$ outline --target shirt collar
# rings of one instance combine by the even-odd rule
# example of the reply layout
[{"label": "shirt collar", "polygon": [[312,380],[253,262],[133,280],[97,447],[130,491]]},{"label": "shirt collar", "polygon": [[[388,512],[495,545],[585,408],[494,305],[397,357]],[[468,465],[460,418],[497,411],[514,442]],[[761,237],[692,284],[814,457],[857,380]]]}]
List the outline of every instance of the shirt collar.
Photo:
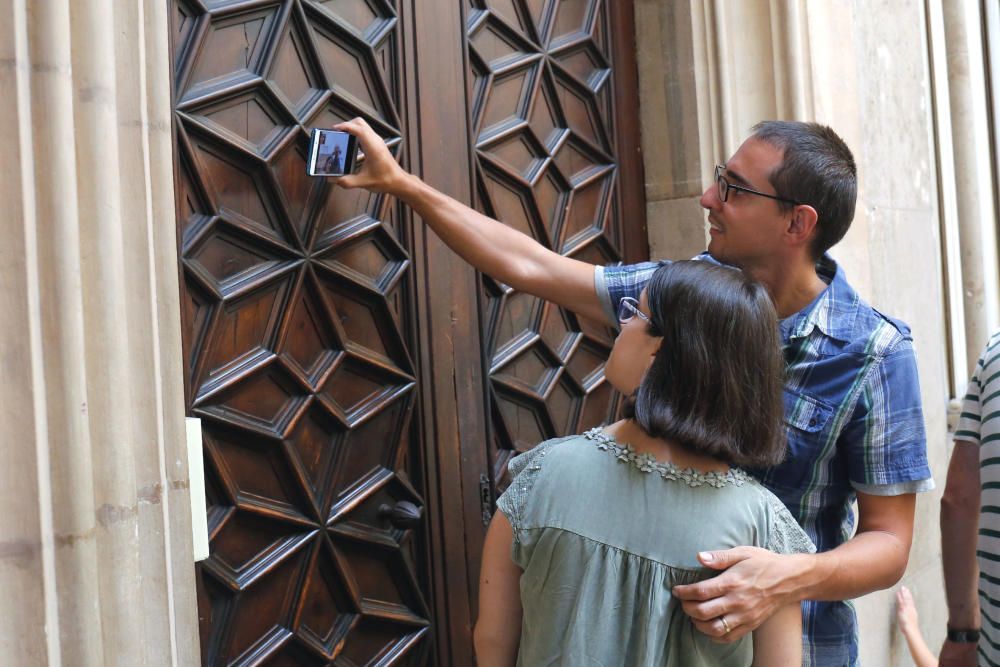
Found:
[{"label": "shirt collar", "polygon": [[850,340],[857,311],[858,295],[848,283],[841,267],[828,255],[824,254],[816,263],[817,274],[828,285],[813,302],[792,316],[793,320],[791,330],[790,338],[806,337],[816,328],[829,337],[846,342]]}]

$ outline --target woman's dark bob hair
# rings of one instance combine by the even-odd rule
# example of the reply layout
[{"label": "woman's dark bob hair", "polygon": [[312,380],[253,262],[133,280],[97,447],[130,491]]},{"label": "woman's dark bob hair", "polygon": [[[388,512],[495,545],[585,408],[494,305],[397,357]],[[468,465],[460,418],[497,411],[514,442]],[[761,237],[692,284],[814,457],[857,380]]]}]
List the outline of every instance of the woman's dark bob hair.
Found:
[{"label": "woman's dark bob hair", "polygon": [[634,419],[650,436],[673,441],[692,453],[711,456],[732,465],[744,467],[765,467],[781,462],[786,450],[783,427],[783,361],[774,306],[766,289],[747,275],[735,269],[696,260],[675,262],[657,269],[645,288],[650,316],[650,335],[662,336],[662,342],[637,391],[624,406],[625,417]]}]

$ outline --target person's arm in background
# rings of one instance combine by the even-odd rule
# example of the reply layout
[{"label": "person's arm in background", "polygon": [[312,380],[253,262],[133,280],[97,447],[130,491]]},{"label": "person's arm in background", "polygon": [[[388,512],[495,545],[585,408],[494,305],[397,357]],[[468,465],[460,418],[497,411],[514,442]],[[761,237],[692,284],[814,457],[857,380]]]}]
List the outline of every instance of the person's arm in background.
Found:
[{"label": "person's arm in background", "polygon": [[763,667],[780,664],[784,667],[800,667],[802,660],[802,613],[800,604],[792,604],[778,610],[753,633],[753,667]]},{"label": "person's arm in background", "polygon": [[445,244],[476,269],[516,289],[545,299],[598,322],[605,322],[606,318],[595,289],[593,265],[560,255],[530,237],[499,222],[434,189],[400,167],[381,139],[363,119],[357,118],[333,127],[357,136],[365,158],[359,173],[338,178],[337,184],[345,188],[363,188],[392,195],[411,207]]},{"label": "person's arm in background", "polygon": [[937,667],[939,661],[927,645],[919,629],[919,618],[911,592],[903,585],[897,593],[897,623],[907,643],[912,659],[917,667]]},{"label": "person's arm in background", "polygon": [[501,512],[497,512],[492,519],[485,541],[480,576],[478,617],[474,630],[474,643],[478,667],[511,667],[516,664],[520,640],[522,611],[519,586],[521,571],[511,558],[513,531],[507,517]]},{"label": "person's arm in background", "polygon": [[[976,554],[980,506],[980,488],[979,445],[973,442],[956,440],[949,465],[945,490],[941,500],[940,520],[945,588],[948,607],[948,624],[950,628],[966,630],[980,628],[980,617],[978,599],[978,584],[979,572]],[[977,661],[977,644],[945,641],[940,654],[940,666],[945,667],[974,666]]]}]

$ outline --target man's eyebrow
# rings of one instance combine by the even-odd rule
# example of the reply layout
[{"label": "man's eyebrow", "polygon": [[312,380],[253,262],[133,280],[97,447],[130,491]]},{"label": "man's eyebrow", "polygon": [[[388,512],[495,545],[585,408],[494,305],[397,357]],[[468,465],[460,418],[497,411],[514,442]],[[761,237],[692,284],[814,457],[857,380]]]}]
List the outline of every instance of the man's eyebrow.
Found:
[{"label": "man's eyebrow", "polygon": [[735,184],[750,187],[750,183],[737,172],[732,171],[727,165],[723,165],[724,170],[726,175],[728,179],[735,182]]}]

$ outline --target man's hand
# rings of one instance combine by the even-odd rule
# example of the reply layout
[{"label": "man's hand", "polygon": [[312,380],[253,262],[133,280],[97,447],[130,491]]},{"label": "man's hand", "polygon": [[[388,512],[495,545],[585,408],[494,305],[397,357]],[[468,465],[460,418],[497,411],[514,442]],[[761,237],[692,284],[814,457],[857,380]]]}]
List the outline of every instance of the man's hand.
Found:
[{"label": "man's hand", "polygon": [[358,173],[340,177],[337,181],[338,185],[348,189],[360,187],[377,192],[393,192],[406,176],[406,172],[402,169],[390,152],[383,139],[361,118],[357,118],[335,125],[332,129],[349,133],[358,138],[360,149],[364,156],[364,160]]},{"label": "man's hand", "polygon": [[782,606],[799,601],[790,592],[790,587],[785,584],[795,576],[797,568],[792,566],[794,556],[780,555],[758,547],[738,547],[729,550],[699,553],[699,559],[706,567],[727,571],[715,577],[695,584],[674,587],[673,595],[682,600],[682,608],[692,619],[697,629],[720,642],[734,642],[757,628]]},{"label": "man's hand", "polygon": [[939,658],[939,667],[975,667],[977,664],[977,643],[958,643],[945,640]]}]

